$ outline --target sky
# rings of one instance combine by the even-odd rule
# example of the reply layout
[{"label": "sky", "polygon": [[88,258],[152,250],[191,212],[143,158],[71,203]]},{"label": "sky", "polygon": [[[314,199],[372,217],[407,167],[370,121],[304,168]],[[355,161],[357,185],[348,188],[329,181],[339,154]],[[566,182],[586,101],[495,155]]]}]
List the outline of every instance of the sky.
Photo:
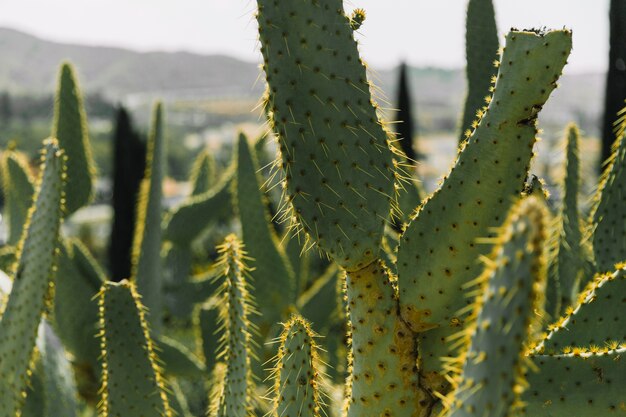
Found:
[{"label": "sky", "polygon": [[[180,50],[208,54],[217,53],[226,54],[250,61],[259,61],[256,25],[253,15],[257,3],[253,0],[0,0],[0,25],[24,31],[48,40],[92,45],[117,46],[141,51],[158,50],[176,51]],[[362,55],[369,64],[380,69],[394,68],[401,59],[417,66],[433,66],[451,68],[463,67],[465,58],[464,27],[466,0],[346,0],[345,7],[349,11],[357,7],[366,9],[367,18],[358,35]],[[608,58],[608,0],[494,0],[498,25],[502,43],[504,34],[510,27],[525,28],[529,27],[568,28],[573,29],[573,51],[566,71],[573,73],[605,71]]]}]

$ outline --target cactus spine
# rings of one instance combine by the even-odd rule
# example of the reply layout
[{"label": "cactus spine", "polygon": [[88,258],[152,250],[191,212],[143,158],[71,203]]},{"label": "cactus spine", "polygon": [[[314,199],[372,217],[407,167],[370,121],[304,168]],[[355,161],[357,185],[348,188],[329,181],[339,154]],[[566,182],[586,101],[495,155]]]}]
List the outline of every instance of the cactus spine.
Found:
[{"label": "cactus spine", "polygon": [[215,393],[212,410],[208,414],[213,417],[248,417],[253,415],[253,384],[250,363],[252,354],[251,349],[253,328],[249,316],[255,312],[246,282],[247,268],[244,262],[246,255],[242,244],[235,235],[229,235],[218,249],[220,256],[219,264],[223,270],[223,283],[220,291],[223,298],[223,304],[220,311],[220,321],[223,334],[221,341],[223,351],[220,355],[227,364],[226,374],[219,391]]},{"label": "cactus spine", "polygon": [[19,246],[17,260],[10,275],[13,279],[12,289],[0,323],[0,396],[3,406],[0,410],[0,417],[14,417],[19,414],[24,401],[25,392],[33,367],[33,354],[40,319],[47,307],[54,284],[56,258],[63,204],[65,157],[58,147],[56,140],[49,140],[44,147],[42,171],[35,188],[34,205],[30,212]]},{"label": "cactus spine", "polygon": [[280,339],[279,351],[276,359],[274,392],[275,400],[273,416],[308,417],[320,417],[321,398],[319,390],[320,378],[318,371],[319,361],[318,352],[319,348],[314,340],[315,336],[308,322],[299,316],[293,316],[284,326]]}]

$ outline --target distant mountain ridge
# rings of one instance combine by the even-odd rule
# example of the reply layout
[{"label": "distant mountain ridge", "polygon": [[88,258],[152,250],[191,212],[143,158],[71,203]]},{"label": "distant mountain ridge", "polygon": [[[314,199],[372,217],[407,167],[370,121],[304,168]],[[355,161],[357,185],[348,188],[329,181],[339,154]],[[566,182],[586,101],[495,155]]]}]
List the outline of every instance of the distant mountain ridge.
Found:
[{"label": "distant mountain ridge", "polygon": [[87,91],[94,92],[100,91],[113,97],[135,93],[152,92],[198,88],[209,91],[214,90],[218,94],[239,95],[249,95],[261,91],[264,83],[255,83],[259,73],[257,64],[222,55],[202,55],[185,52],[138,52],[120,48],[69,44],[52,42],[10,28],[0,28],[0,90],[25,94],[53,92],[56,79],[56,72],[60,63],[65,60],[69,60],[77,67],[83,86]]},{"label": "distant mountain ridge", "polygon": [[[77,68],[82,86],[88,92],[98,92],[112,100],[136,98],[140,101],[148,102],[157,97],[167,100],[208,99],[240,97],[258,99],[263,92],[264,84],[257,64],[222,55],[203,55],[186,52],[138,52],[121,48],[68,44],[48,41],[13,29],[0,28],[0,89],[15,94],[33,94],[48,95],[54,91],[57,67],[64,60],[70,60]],[[465,77],[463,69],[451,69],[412,67],[409,75],[420,126],[430,130],[454,130],[465,94]],[[602,106],[605,75],[600,73],[564,75],[559,82],[562,86],[553,93],[542,114],[542,119],[559,129],[573,119],[591,134],[596,133]],[[383,107],[394,108],[396,70],[378,71],[374,69],[371,74],[374,82],[386,97],[386,101],[379,100]]]}]

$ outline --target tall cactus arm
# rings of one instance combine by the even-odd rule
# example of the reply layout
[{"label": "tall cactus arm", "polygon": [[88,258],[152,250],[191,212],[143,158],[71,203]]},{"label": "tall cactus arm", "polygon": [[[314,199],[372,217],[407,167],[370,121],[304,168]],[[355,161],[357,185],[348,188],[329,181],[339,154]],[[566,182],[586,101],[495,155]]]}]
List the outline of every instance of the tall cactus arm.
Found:
[{"label": "tall cactus arm", "polygon": [[348,273],[346,277],[347,299],[351,333],[350,388],[347,400],[347,417],[402,416],[427,416],[431,402],[431,397],[418,387],[415,352],[417,348],[412,331],[397,317],[397,303],[392,282],[387,269],[380,260],[359,271]]},{"label": "tall cactus arm", "polygon": [[43,165],[36,189],[35,199],[19,246],[17,260],[11,273],[13,280],[12,290],[0,322],[0,396],[3,405],[0,409],[0,417],[15,417],[23,404],[25,392],[33,365],[32,359],[40,319],[49,301],[55,276],[55,266],[63,204],[65,157],[58,147],[56,140],[50,140],[45,144],[43,156]]},{"label": "tall cactus arm", "polygon": [[498,52],[499,46],[497,28],[492,0],[470,0],[467,7],[466,24],[466,73],[468,89],[464,109],[460,134],[460,143],[469,137],[473,129],[472,124],[476,117],[477,112],[481,110],[485,104],[485,98],[490,96],[491,79],[496,75],[497,69],[494,63],[498,58]]},{"label": "tall cactus arm", "polygon": [[620,126],[618,132],[618,137],[613,146],[613,151],[605,169],[597,192],[594,198],[594,202],[591,214],[592,240],[594,254],[598,272],[605,272],[613,270],[615,264],[625,260],[626,248],[626,223],[623,216],[623,207],[626,184],[626,131],[626,108],[621,111]]},{"label": "tall cactus arm", "polygon": [[552,302],[546,311],[554,317],[558,317],[564,309],[568,307],[575,301],[580,290],[585,258],[582,239],[581,221],[578,209],[578,195],[580,179],[579,132],[577,125],[571,124],[567,127],[566,148],[566,172],[563,184],[563,200],[555,226],[557,231],[554,235],[555,241],[551,243],[554,251],[551,255],[554,259],[550,266],[549,273],[550,285],[557,285],[559,299]]},{"label": "tall cactus arm", "polygon": [[285,325],[279,340],[280,344],[275,367],[273,371],[275,380],[274,391],[274,416],[307,417],[319,417],[322,403],[320,391],[319,356],[318,351],[319,347],[314,340],[315,336],[308,322],[299,316],[293,316]]},{"label": "tall cactus arm", "polygon": [[161,248],[162,184],[164,173],[165,148],[163,126],[162,104],[158,103],[154,106],[152,126],[149,137],[146,161],[146,172],[140,188],[137,210],[137,218],[132,251],[132,278],[136,283],[138,292],[142,295],[142,301],[149,311],[148,319],[154,331],[158,332],[161,324],[162,296],[162,285]]},{"label": "tall cactus arm", "polygon": [[226,374],[221,389],[215,392],[216,397],[212,402],[213,406],[209,413],[210,417],[249,417],[253,415],[254,404],[252,375],[250,366],[253,326],[250,322],[250,315],[254,312],[253,301],[249,292],[246,280],[247,268],[244,262],[247,256],[242,244],[235,235],[229,235],[218,249],[220,256],[219,263],[223,269],[223,283],[221,288],[222,304],[219,319],[223,331],[221,355],[227,365]]},{"label": "tall cactus arm", "polygon": [[208,190],[200,194],[198,194],[186,200],[180,205],[167,214],[163,223],[163,238],[171,241],[182,246],[187,246],[194,240],[199,237],[206,228],[212,223],[217,221],[232,210],[231,199],[231,187],[236,170],[236,165],[234,162],[222,176],[218,183]]},{"label": "tall cactus arm", "polygon": [[42,417],[78,417],[77,391],[71,366],[61,342],[54,332],[51,326],[44,320],[40,324],[37,342],[37,347],[40,355],[44,396],[44,411]]},{"label": "tall cactus arm", "polygon": [[241,222],[242,234],[248,252],[253,261],[254,270],[252,274],[255,281],[255,295],[265,302],[259,306],[261,313],[260,319],[271,325],[280,320],[282,316],[295,301],[295,280],[293,271],[288,258],[273,229],[267,209],[265,196],[260,189],[261,183],[257,177],[258,165],[245,136],[240,134],[238,145],[238,153],[236,190],[238,211]]},{"label": "tall cactus arm", "polygon": [[566,314],[550,326],[551,334],[537,347],[538,351],[552,354],[556,354],[583,346],[596,346],[602,348],[614,343],[626,344],[626,319],[624,315],[624,308],[626,292],[626,265],[622,264],[616,271],[597,276],[585,289],[579,296],[577,305],[572,306],[567,309]]},{"label": "tall cactus arm", "polygon": [[626,351],[624,347],[618,348],[614,347],[593,352],[581,350],[565,355],[547,356],[536,356],[531,358],[537,369],[528,371],[527,378],[529,387],[522,396],[522,400],[525,405],[524,415],[536,417],[564,417],[575,416],[579,417],[620,416],[626,415]]},{"label": "tall cactus arm", "polygon": [[546,278],[546,263],[543,248],[546,237],[546,209],[542,202],[534,196],[522,200],[513,207],[496,240],[496,245],[484,271],[476,281],[478,288],[474,288],[478,294],[473,308],[474,314],[468,327],[464,332],[466,347],[463,353],[449,366],[461,368],[461,372],[453,378],[453,392],[446,399],[449,417],[476,417],[486,415],[487,410],[490,417],[503,417],[511,415],[521,407],[519,395],[523,389],[526,364],[524,341],[528,338],[543,306]]},{"label": "tall cactus arm", "polygon": [[102,351],[103,368],[101,395],[98,417],[173,417],[168,401],[165,387],[158,361],[145,317],[145,308],[142,303],[133,283],[124,280],[119,283],[105,282],[98,296],[101,332],[100,336]]},{"label": "tall cactus arm", "polygon": [[104,281],[90,271],[79,267],[78,257],[81,256],[81,246],[77,241],[70,240],[64,242],[60,249],[58,265],[58,277],[55,288],[55,297],[54,310],[57,333],[68,350],[72,353],[77,364],[89,366],[97,366],[97,360],[100,354],[99,342],[96,336],[98,332],[98,306],[94,298]]},{"label": "tall cactus arm", "polygon": [[492,99],[473,133],[460,153],[451,171],[439,188],[421,207],[401,238],[398,254],[398,281],[402,315],[415,331],[424,331],[436,327],[448,327],[453,333],[460,321],[457,312],[469,303],[460,287],[480,274],[480,264],[474,261],[479,255],[488,253],[492,246],[476,243],[476,239],[490,236],[491,229],[502,224],[512,203],[522,190],[532,155],[538,113],[554,88],[571,49],[571,32],[566,30],[544,32],[527,32],[513,31],[508,34]]},{"label": "tall cactus arm", "polygon": [[192,186],[192,190],[191,195],[194,196],[201,194],[209,190],[214,185],[215,175],[215,161],[212,154],[207,150],[200,152],[194,161],[191,171],[189,180]]},{"label": "tall cactus arm", "polygon": [[88,135],[87,122],[82,100],[82,94],[78,85],[76,74],[71,64],[66,62],[61,65],[59,76],[58,87],[55,99],[54,122],[52,134],[59,142],[59,146],[64,150],[68,157],[67,168],[67,189],[66,196],[67,216],[81,207],[91,202],[94,195],[96,171]]},{"label": "tall cactus arm", "polygon": [[5,151],[0,162],[0,167],[2,175],[2,185],[5,202],[4,207],[4,220],[8,225],[8,232],[7,243],[10,245],[17,245],[22,235],[23,228],[28,218],[28,212],[32,204],[32,200],[34,193],[34,186],[27,167],[15,153],[10,151]]},{"label": "tall cactus arm", "polygon": [[359,56],[349,19],[344,13],[342,0],[300,0],[285,2],[258,0],[258,21],[268,92],[266,105],[271,125],[279,139],[280,159],[279,164],[284,175],[288,210],[284,213],[287,219],[294,218],[298,224],[326,253],[347,270],[354,271],[365,267],[377,258],[384,227],[388,219],[394,196],[395,171],[387,133],[378,120],[371,96],[365,67]]}]

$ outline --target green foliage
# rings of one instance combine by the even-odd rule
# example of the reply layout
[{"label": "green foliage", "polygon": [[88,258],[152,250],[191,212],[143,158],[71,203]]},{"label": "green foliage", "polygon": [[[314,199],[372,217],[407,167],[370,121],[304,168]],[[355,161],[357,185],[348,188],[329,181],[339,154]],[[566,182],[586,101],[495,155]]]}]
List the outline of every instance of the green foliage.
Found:
[{"label": "green foliage", "polygon": [[464,323],[459,311],[467,305],[466,298],[461,288],[480,274],[481,266],[477,259],[491,251],[491,245],[477,242],[479,238],[494,237],[492,231],[503,223],[511,205],[522,191],[527,176],[537,131],[536,120],[539,110],[555,87],[571,47],[571,32],[563,30],[547,32],[512,32],[508,34],[499,72],[490,104],[479,119],[476,128],[468,140],[462,144],[453,167],[440,186],[420,207],[403,235],[399,244],[397,266],[400,303],[402,315],[414,331],[422,332],[422,370],[437,373],[441,367],[440,358],[451,355],[446,339],[460,330]]},{"label": "green foliage", "polygon": [[163,279],[162,274],[161,257],[162,185],[164,174],[165,142],[163,128],[163,112],[161,102],[154,105],[152,126],[147,145],[146,170],[141,186],[137,206],[137,214],[133,241],[132,264],[132,279],[136,283],[138,292],[142,295],[142,301],[149,311],[148,318],[154,330],[158,332],[161,324]]},{"label": "green foliage", "polygon": [[473,123],[477,114],[483,107],[487,98],[491,96],[491,81],[497,74],[495,63],[498,58],[499,42],[494,9],[492,0],[469,0],[467,8],[466,21],[466,75],[468,88],[461,125],[460,136],[460,142],[468,138],[475,127]]},{"label": "green foliage", "polygon": [[35,187],[34,205],[30,212],[18,249],[17,260],[10,272],[13,282],[10,294],[0,321],[0,394],[3,406],[0,410],[0,417],[14,417],[22,407],[25,393],[34,364],[33,355],[39,323],[50,299],[55,277],[55,267],[63,205],[65,155],[61,152],[55,139],[45,143],[41,174]]},{"label": "green foliage", "polygon": [[537,372],[530,371],[527,376],[529,388],[521,398],[526,405],[524,412],[526,416],[541,417],[563,417],[575,415],[581,417],[611,416],[623,415],[626,408],[624,401],[624,388],[626,384],[626,367],[624,363],[625,348],[614,348],[594,349],[595,353],[584,349],[575,353],[551,356],[538,356],[533,358],[534,365],[538,368]]},{"label": "green foliage", "polygon": [[232,164],[230,168],[224,173],[219,181],[215,185],[205,192],[196,195],[186,200],[166,215],[163,227],[163,238],[181,245],[188,245],[202,234],[210,225],[223,218],[232,211],[231,198],[231,187],[236,168],[236,164]]},{"label": "green foliage", "polygon": [[279,416],[308,417],[320,417],[321,398],[320,391],[319,359],[318,352],[320,348],[315,341],[315,335],[311,329],[309,323],[299,316],[293,316],[284,326],[280,339],[280,344],[275,367],[273,371],[275,380],[274,393],[274,411],[272,415]]},{"label": "green foliage", "polygon": [[613,270],[615,264],[623,261],[626,253],[626,240],[624,236],[626,229],[626,224],[623,220],[621,211],[617,209],[624,203],[624,189],[626,185],[626,145],[625,134],[626,118],[622,117],[617,139],[613,145],[613,152],[608,160],[602,179],[595,197],[591,215],[591,228],[593,249],[597,268],[599,272],[605,272]]},{"label": "green foliage", "polygon": [[34,193],[34,185],[28,168],[19,155],[12,151],[5,151],[0,162],[0,170],[2,177],[2,184],[5,204],[4,205],[3,220],[8,224],[8,232],[7,243],[10,245],[17,245],[22,235],[23,228],[27,220]]},{"label": "green foliage", "polygon": [[580,178],[579,135],[578,128],[573,124],[567,127],[566,150],[566,172],[563,184],[563,199],[559,214],[555,220],[553,242],[550,242],[552,262],[550,263],[549,276],[552,288],[551,295],[548,299],[549,305],[546,310],[553,317],[557,317],[574,302],[581,289],[581,282],[584,278],[586,257],[581,220],[579,216],[578,201]]},{"label": "green foliage", "polygon": [[[90,256],[86,253],[87,249],[76,240],[70,240],[61,245],[58,263],[57,280],[55,289],[54,315],[57,332],[66,347],[74,356],[76,362],[92,368],[98,366],[98,358],[100,354],[100,345],[96,336],[98,331],[98,306],[94,298],[98,293],[104,281],[103,274]],[[72,300],[71,304],[63,300]]]},{"label": "green foliage", "polygon": [[258,165],[254,155],[245,136],[241,134],[238,141],[237,180],[236,185],[237,207],[240,220],[243,240],[246,244],[247,252],[254,261],[249,264],[254,268],[253,276],[255,289],[255,296],[264,301],[259,307],[261,314],[259,318],[264,326],[260,329],[265,336],[268,327],[281,320],[290,305],[295,302],[295,280],[293,270],[283,249],[280,245],[272,225],[267,208],[266,198],[260,188],[262,184],[257,175]]},{"label": "green foliage", "polygon": [[227,368],[221,391],[216,393],[218,396],[213,403],[215,407],[208,413],[212,417],[244,417],[252,415],[253,405],[253,383],[250,365],[251,355],[253,326],[250,321],[250,316],[254,311],[253,301],[250,295],[247,282],[248,269],[244,262],[247,256],[241,243],[235,235],[229,235],[219,248],[220,258],[219,263],[223,271],[223,282],[220,292],[223,299],[219,317],[223,334],[221,341],[222,349],[221,355],[227,364]]},{"label": "green foliage", "polygon": [[448,366],[453,369],[461,366],[461,371],[453,380],[453,389],[447,400],[448,417],[481,416],[488,410],[491,417],[502,417],[513,415],[521,406],[519,395],[525,388],[524,376],[528,368],[524,355],[525,349],[524,342],[530,338],[543,306],[546,278],[546,258],[542,248],[546,239],[546,223],[547,211],[542,201],[532,196],[520,201],[513,207],[501,229],[492,253],[481,276],[477,278],[470,292],[477,294],[472,310],[471,325],[463,332],[464,352]]},{"label": "green foliage", "polygon": [[[131,281],[111,282],[85,246],[71,236],[73,221],[60,234],[67,153],[70,213],[88,203],[93,190],[93,170],[80,96],[69,64],[62,67],[54,124],[63,150],[49,140],[39,181],[32,187],[27,168],[11,150],[3,154],[2,171],[9,224],[9,244],[0,249],[0,279],[0,417],[94,417],[134,417],[209,416],[221,417],[341,415],[347,417],[570,416],[622,415],[626,409],[623,306],[626,289],[623,189],[626,122],[621,119],[615,148],[593,204],[588,227],[582,223],[578,197],[581,181],[578,130],[569,126],[562,200],[554,222],[545,205],[551,203],[544,182],[528,173],[537,133],[537,115],[555,87],[571,47],[571,31],[511,30],[490,92],[488,84],[495,29],[492,2],[471,0],[468,9],[468,111],[491,92],[453,166],[434,193],[427,199],[414,181],[410,160],[397,149],[379,118],[353,32],[361,27],[366,13],[358,8],[348,17],[340,0],[259,0],[258,22],[268,89],[263,104],[278,145],[279,157],[270,170],[268,131],[253,146],[240,134],[231,164],[217,179],[211,154],[200,152],[191,172],[192,193],[179,205],[162,217],[165,146],[161,104],[156,104],[139,199],[124,206],[136,214],[133,237]],[[279,342],[272,399],[261,396],[272,389],[262,368],[272,341]],[[272,209],[280,191],[265,185],[282,185],[283,207],[277,216]],[[317,346],[312,328],[324,335],[325,352]],[[126,159],[117,177],[122,179],[132,162]],[[291,316],[279,338],[280,321]],[[325,260],[309,250],[316,244]],[[278,220],[290,221],[286,233]],[[257,312],[251,294],[260,300]],[[257,345],[267,347],[255,357]]]},{"label": "green foliage", "polygon": [[124,280],[119,283],[105,282],[98,296],[101,332],[100,336],[102,349],[103,369],[99,415],[103,417],[123,416],[128,417],[172,417],[165,386],[158,360],[145,316],[145,308],[142,304],[134,283]]},{"label": "green foliage", "polygon": [[215,161],[212,155],[208,150],[201,151],[194,162],[191,170],[190,179],[192,186],[192,190],[191,195],[194,196],[201,194],[209,190],[215,184]]},{"label": "green foliage", "polygon": [[60,340],[54,333],[51,326],[44,320],[40,325],[37,341],[37,347],[40,357],[40,364],[38,370],[43,383],[44,403],[42,417],[55,417],[59,416],[70,417],[78,417],[78,412],[77,395],[76,388],[70,363],[67,357]]},{"label": "green foliage", "polygon": [[67,168],[66,216],[72,213],[82,206],[92,201],[94,193],[96,170],[91,152],[91,147],[88,136],[87,123],[82,101],[82,96],[73,67],[68,63],[63,63],[60,69],[57,94],[55,100],[54,125],[52,129],[52,137],[57,138],[60,147],[66,152],[68,160]]},{"label": "green foliage", "polygon": [[378,121],[375,108],[371,105],[370,85],[353,36],[350,19],[344,14],[342,0],[304,1],[277,4],[270,0],[259,0],[257,17],[268,86],[266,109],[272,127],[279,140],[280,160],[286,188],[284,216],[286,220],[295,220],[294,229],[303,230],[334,260],[348,270],[358,270],[373,262],[377,257],[384,227],[388,219],[390,207],[395,198],[394,191],[395,172],[387,133]]}]

